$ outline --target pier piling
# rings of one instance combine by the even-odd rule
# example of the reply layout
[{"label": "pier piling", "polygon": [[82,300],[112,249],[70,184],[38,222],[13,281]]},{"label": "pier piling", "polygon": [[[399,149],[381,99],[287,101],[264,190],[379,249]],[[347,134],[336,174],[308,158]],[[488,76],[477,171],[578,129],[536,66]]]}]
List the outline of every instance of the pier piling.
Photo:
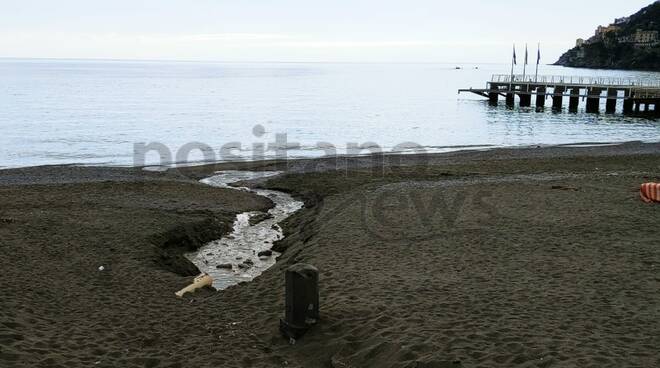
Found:
[{"label": "pier piling", "polygon": [[580,94],[580,88],[578,87],[573,87],[570,89],[571,93],[570,91],[571,96],[569,100],[569,112],[576,112],[578,111]]},{"label": "pier piling", "polygon": [[499,91],[498,89],[491,89],[488,95],[489,97],[489,104],[492,106],[496,106],[498,105]]},{"label": "pier piling", "polygon": [[634,95],[634,93],[630,90],[629,89],[625,91],[625,93],[626,99],[624,99],[623,106],[623,113],[626,114],[632,114],[633,112],[634,100],[633,101]]},{"label": "pier piling", "polygon": [[586,111],[588,113],[599,113],[601,88],[600,90],[600,88],[591,87],[593,88],[587,89],[588,93]]},{"label": "pier piling", "polygon": [[546,92],[546,87],[544,86],[540,86],[537,88],[536,103],[536,107],[538,108],[542,108],[545,106]]},{"label": "pier piling", "polygon": [[561,111],[563,106],[563,97],[569,97],[569,112],[578,112],[581,97],[586,99],[586,113],[600,113],[601,98],[605,100],[605,112],[609,114],[615,114],[619,99],[623,101],[623,114],[630,114],[643,113],[647,116],[656,116],[660,115],[658,107],[660,103],[660,78],[630,78],[608,77],[572,76],[537,76],[532,79],[528,76],[516,75],[493,75],[486,89],[460,89],[458,93],[469,92],[488,98],[490,105],[498,105],[499,94],[505,96],[506,106],[510,108],[515,106],[515,96],[519,96],[521,107],[530,107],[532,102],[532,96],[536,96],[536,111],[542,111],[545,105],[545,100],[548,96],[552,96],[552,105],[553,111]]},{"label": "pier piling", "polygon": [[519,94],[520,104],[521,107],[530,107],[531,105],[531,98],[530,89],[529,91],[530,85],[526,85],[521,87],[521,93]]},{"label": "pier piling", "polygon": [[515,95],[512,93],[507,93],[506,96],[506,106],[511,107],[513,107],[515,103]]},{"label": "pier piling", "polygon": [[608,91],[608,98],[606,104],[606,113],[608,114],[612,114],[616,112],[617,99],[616,99],[618,95],[618,90],[617,90],[613,88],[609,88]]},{"label": "pier piling", "polygon": [[554,90],[553,100],[553,104],[552,108],[557,111],[562,109],[563,101],[563,94],[565,91],[565,87],[561,86],[557,86]]}]

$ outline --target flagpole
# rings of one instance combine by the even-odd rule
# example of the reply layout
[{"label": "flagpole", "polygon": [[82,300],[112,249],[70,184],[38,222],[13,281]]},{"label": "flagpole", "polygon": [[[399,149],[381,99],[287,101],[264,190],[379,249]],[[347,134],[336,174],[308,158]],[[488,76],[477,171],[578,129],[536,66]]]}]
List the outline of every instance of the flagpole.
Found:
[{"label": "flagpole", "polygon": [[516,57],[515,52],[515,42],[513,45],[513,52],[511,66],[511,73],[509,91],[513,90],[512,89],[512,85],[514,80],[514,66]]},{"label": "flagpole", "polygon": [[523,83],[525,80],[526,71],[526,67],[528,60],[528,48],[526,43],[525,54],[525,59],[523,65]]},{"label": "flagpole", "polygon": [[539,41],[537,48],[537,61],[536,65],[535,82],[539,81],[538,80],[538,69],[540,61],[540,43]]}]

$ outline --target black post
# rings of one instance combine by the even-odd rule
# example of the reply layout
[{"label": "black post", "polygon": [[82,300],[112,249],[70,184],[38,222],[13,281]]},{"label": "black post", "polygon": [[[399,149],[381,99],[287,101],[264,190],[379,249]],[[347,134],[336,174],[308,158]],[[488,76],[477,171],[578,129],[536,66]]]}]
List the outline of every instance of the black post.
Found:
[{"label": "black post", "polygon": [[606,104],[606,113],[608,114],[612,114],[616,112],[616,107],[617,101],[616,97],[618,96],[618,90],[611,88],[609,89],[608,90],[608,98]]},{"label": "black post", "polygon": [[542,108],[545,106],[545,102],[546,94],[545,96],[546,91],[546,87],[544,86],[539,86],[537,89],[536,103],[536,107],[538,108]]},{"label": "black post", "polygon": [[531,105],[531,93],[529,84],[527,84],[521,86],[521,93],[519,94],[520,100],[520,106],[523,107],[530,107]]},{"label": "black post", "polygon": [[601,89],[597,88],[591,88],[587,90],[588,92],[586,111],[588,113],[599,113],[600,97]]},{"label": "black post", "polygon": [[571,89],[571,96],[569,99],[569,111],[572,112],[578,112],[579,102],[580,88],[578,87],[574,87],[572,88]]},{"label": "black post", "polygon": [[493,106],[497,106],[498,104],[499,91],[499,87],[496,85],[491,84],[490,88],[489,97],[489,105]]},{"label": "black post", "polygon": [[506,96],[506,106],[511,107],[513,107],[515,102],[515,97],[514,93],[507,93]]},{"label": "black post", "polygon": [[630,90],[626,90],[625,95],[626,99],[625,97],[623,105],[623,110],[624,114],[630,114],[633,112],[634,100],[633,98],[635,93]]},{"label": "black post", "polygon": [[318,271],[315,267],[305,264],[295,264],[287,269],[285,276],[286,287],[285,298],[285,318],[280,321],[280,331],[287,338],[295,340],[301,337],[306,333],[310,326],[316,324],[319,318],[319,302]]},{"label": "black post", "polygon": [[553,104],[552,108],[557,111],[562,109],[563,99],[563,94],[565,90],[565,86],[557,86],[554,88],[553,95],[554,93],[553,100]]}]

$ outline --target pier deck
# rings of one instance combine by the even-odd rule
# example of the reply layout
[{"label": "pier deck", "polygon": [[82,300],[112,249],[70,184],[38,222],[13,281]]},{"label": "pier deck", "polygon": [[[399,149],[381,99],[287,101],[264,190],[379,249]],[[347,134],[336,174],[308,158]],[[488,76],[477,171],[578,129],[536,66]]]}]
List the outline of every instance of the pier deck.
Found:
[{"label": "pier deck", "polygon": [[548,97],[552,98],[552,107],[556,110],[561,110],[563,106],[563,97],[569,98],[569,111],[577,111],[581,99],[586,101],[586,111],[590,113],[599,113],[601,100],[605,101],[605,112],[615,114],[618,100],[623,100],[622,108],[624,114],[643,114],[660,117],[660,79],[611,78],[603,77],[551,76],[493,75],[491,81],[487,82],[487,89],[459,89],[459,93],[467,92],[476,94],[489,99],[490,105],[497,105],[499,96],[504,96],[507,106],[515,106],[515,96],[518,96],[520,107],[532,107],[532,96],[536,97],[536,108],[543,108]]}]

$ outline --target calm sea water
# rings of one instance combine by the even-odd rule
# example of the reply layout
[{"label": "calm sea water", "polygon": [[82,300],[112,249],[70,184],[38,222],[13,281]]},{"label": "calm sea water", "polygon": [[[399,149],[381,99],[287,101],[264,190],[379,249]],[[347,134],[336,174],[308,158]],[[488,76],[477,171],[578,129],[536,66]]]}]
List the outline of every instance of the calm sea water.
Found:
[{"label": "calm sea water", "polygon": [[[371,142],[386,151],[404,142],[414,142],[434,151],[450,150],[462,146],[507,146],[585,142],[660,141],[660,122],[613,115],[599,115],[541,112],[517,108],[489,107],[484,99],[469,94],[457,95],[457,89],[469,87],[482,88],[493,73],[506,74],[510,66],[496,64],[482,65],[466,64],[458,71],[455,64],[337,64],[303,63],[241,64],[229,63],[30,60],[0,60],[0,167],[10,167],[68,163],[130,165],[134,163],[134,144],[160,142],[171,151],[173,160],[184,145],[197,142],[210,147],[214,159],[230,158],[220,154],[220,148],[235,146],[231,154],[249,158],[254,157],[252,145],[273,143],[277,133],[287,135],[289,157],[309,157],[323,154],[316,143],[324,142],[334,145],[340,153],[345,153],[347,144]],[[542,66],[539,74],[635,76],[660,78],[658,73],[587,70]],[[158,156],[153,152],[147,155],[147,163],[158,163]],[[195,150],[188,159],[199,160],[204,157]],[[262,125],[266,134],[256,134],[255,125]],[[266,150],[266,156],[275,154]]]}]

